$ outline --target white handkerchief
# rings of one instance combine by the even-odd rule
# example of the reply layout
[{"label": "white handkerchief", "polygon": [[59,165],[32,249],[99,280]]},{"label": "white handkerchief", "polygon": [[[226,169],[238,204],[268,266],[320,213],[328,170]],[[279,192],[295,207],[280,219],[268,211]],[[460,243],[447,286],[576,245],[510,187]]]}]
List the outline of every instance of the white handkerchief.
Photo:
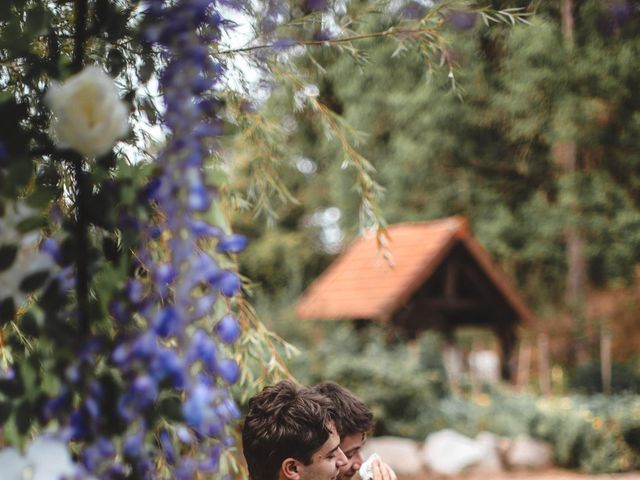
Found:
[{"label": "white handkerchief", "polygon": [[359,475],[361,478],[361,480],[371,480],[373,477],[373,472],[372,468],[373,461],[380,458],[378,454],[374,453],[364,462],[363,462],[359,470]]}]

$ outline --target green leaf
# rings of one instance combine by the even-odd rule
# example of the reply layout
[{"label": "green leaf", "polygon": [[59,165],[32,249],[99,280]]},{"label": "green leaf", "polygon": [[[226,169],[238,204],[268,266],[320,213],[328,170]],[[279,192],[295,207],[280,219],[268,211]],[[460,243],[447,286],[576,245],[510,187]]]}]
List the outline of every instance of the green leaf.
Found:
[{"label": "green leaf", "polygon": [[56,193],[56,189],[52,187],[42,187],[42,186],[37,189],[29,196],[27,200],[27,204],[32,207],[39,209],[44,210],[55,197]]},{"label": "green leaf", "polygon": [[12,297],[8,297],[0,302],[0,326],[3,326],[14,319],[16,314],[16,310],[15,303]]},{"label": "green leaf", "polygon": [[26,434],[34,419],[33,412],[29,401],[25,400],[20,402],[15,412],[15,416],[14,416],[18,432],[22,435]]},{"label": "green leaf", "polygon": [[44,226],[46,223],[44,219],[40,216],[31,216],[21,221],[17,224],[16,229],[21,233],[27,233],[32,231],[37,230]]},{"label": "green leaf", "polygon": [[46,33],[49,22],[49,18],[48,11],[42,6],[37,6],[30,10],[27,14],[25,30],[28,35],[32,38]]},{"label": "green leaf", "polygon": [[8,245],[0,245],[0,272],[4,271],[10,268],[13,264],[17,256],[18,250],[17,245],[10,244]]},{"label": "green leaf", "polygon": [[37,290],[43,286],[49,276],[49,272],[46,270],[40,271],[27,275],[20,283],[19,287],[22,292],[27,293],[31,293]]},{"label": "green leaf", "polygon": [[15,377],[11,379],[5,378],[0,378],[0,392],[7,397],[16,398],[24,394],[25,391],[21,376],[16,368],[16,373]]},{"label": "green leaf", "polygon": [[0,425],[4,425],[7,420],[10,416],[12,411],[12,406],[11,402],[7,401],[0,401]]},{"label": "green leaf", "polygon": [[9,2],[0,2],[0,21],[7,21],[11,19],[13,15],[12,16],[11,6]]},{"label": "green leaf", "polygon": [[20,318],[20,324],[22,332],[26,335],[34,337],[38,336],[40,328],[40,326],[37,319],[32,313],[28,312]]},{"label": "green leaf", "polygon": [[116,48],[114,48],[109,51],[107,58],[107,66],[110,74],[115,77],[122,71],[126,64],[124,56],[120,50]]},{"label": "green leaf", "polygon": [[167,397],[161,400],[159,406],[159,411],[162,416],[172,421],[182,421],[183,419],[181,404],[179,398],[172,396],[171,397]]},{"label": "green leaf", "polygon": [[33,172],[31,159],[26,158],[20,158],[13,162],[10,168],[9,175],[9,184],[14,186],[14,188],[21,188],[27,185],[31,178]]}]

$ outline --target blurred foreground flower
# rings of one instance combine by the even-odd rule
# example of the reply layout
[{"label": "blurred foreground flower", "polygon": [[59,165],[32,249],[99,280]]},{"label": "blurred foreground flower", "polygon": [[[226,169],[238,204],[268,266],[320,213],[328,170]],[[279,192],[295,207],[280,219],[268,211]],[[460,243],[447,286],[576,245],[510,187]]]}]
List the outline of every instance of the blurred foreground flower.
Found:
[{"label": "blurred foreground flower", "polygon": [[46,438],[36,438],[28,447],[24,456],[11,446],[0,451],[0,470],[3,480],[58,480],[64,478],[70,478],[78,473],[76,468],[72,461],[65,444],[54,439]]},{"label": "blurred foreground flower", "polygon": [[37,212],[22,202],[18,201],[7,205],[4,216],[0,217],[0,320],[4,321],[13,316],[13,312],[26,301],[26,295],[37,291],[45,284],[49,277],[49,272],[53,266],[53,261],[49,255],[38,251],[39,234],[32,230],[31,226],[37,218]]},{"label": "blurred foreground flower", "polygon": [[113,79],[96,66],[89,66],[78,74],[71,77],[62,84],[53,83],[47,93],[45,99],[54,116],[52,123],[52,135],[61,147],[70,147],[88,157],[96,157],[107,153],[118,139],[123,137],[129,130],[127,106],[120,99]]}]

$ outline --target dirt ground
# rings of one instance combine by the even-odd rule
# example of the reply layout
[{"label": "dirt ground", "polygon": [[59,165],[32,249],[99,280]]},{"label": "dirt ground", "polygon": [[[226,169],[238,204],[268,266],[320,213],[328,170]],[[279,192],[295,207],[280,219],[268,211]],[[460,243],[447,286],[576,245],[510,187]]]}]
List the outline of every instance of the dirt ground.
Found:
[{"label": "dirt ground", "polygon": [[593,475],[557,469],[552,470],[506,472],[499,474],[472,474],[453,477],[446,477],[438,475],[429,474],[406,476],[399,476],[399,480],[514,480],[600,480],[640,480],[640,471],[636,472],[616,474]]}]

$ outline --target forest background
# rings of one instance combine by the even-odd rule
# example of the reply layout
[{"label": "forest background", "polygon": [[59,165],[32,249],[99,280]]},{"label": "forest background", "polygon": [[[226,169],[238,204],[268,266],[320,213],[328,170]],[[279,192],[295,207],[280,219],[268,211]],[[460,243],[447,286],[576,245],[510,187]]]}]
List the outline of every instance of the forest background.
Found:
[{"label": "forest background", "polygon": [[[296,61],[296,68],[315,81],[317,101],[352,127],[358,150],[377,169],[373,177],[382,189],[379,214],[386,222],[422,221],[461,214],[468,218],[476,236],[518,286],[539,320],[533,328],[522,331],[522,343],[538,347],[540,338],[551,338],[551,388],[557,396],[586,394],[554,408],[538,404],[540,364],[524,386],[525,396],[497,391],[490,406],[485,398],[451,399],[439,356],[442,339],[428,333],[421,338],[418,359],[401,343],[384,343],[385,329],[372,325],[363,332],[348,323],[298,321],[293,309],[302,292],[359,233],[363,222],[356,179],[344,171],[342,145],[320,120],[324,110],[300,105],[292,115],[292,89],[282,88],[269,99],[267,114],[284,117],[280,143],[286,150],[280,176],[295,200],[265,205],[266,227],[249,214],[233,217],[235,227],[255,239],[240,260],[241,271],[255,282],[254,300],[260,319],[303,352],[290,362],[293,375],[307,383],[329,378],[344,383],[372,405],[378,417],[378,433],[410,436],[420,440],[437,428],[452,426],[471,435],[484,428],[504,434],[526,433],[552,441],[559,464],[594,471],[617,471],[637,467],[638,422],[629,420],[637,411],[637,400],[630,400],[640,389],[639,275],[640,243],[640,100],[637,87],[640,74],[640,19],[637,5],[628,1],[584,1],[572,2],[491,1],[492,8],[536,7],[529,25],[483,27],[478,15],[454,11],[443,34],[452,42],[440,69],[426,68],[420,51],[390,42],[363,40],[358,58],[324,49]],[[619,404],[592,394],[603,393],[600,353],[603,335],[613,339],[612,391],[622,396]],[[457,338],[468,351],[476,344],[493,347],[491,335],[481,331],[461,331]],[[236,180],[241,183],[252,166],[240,156]],[[602,418],[619,426],[619,432],[605,434],[598,428]],[[405,12],[420,17],[426,7],[410,2]],[[636,447],[619,449],[616,438],[626,438]],[[369,23],[370,32],[385,28],[384,19]],[[447,76],[448,61],[460,69]],[[567,414],[577,405],[583,413]]]}]

